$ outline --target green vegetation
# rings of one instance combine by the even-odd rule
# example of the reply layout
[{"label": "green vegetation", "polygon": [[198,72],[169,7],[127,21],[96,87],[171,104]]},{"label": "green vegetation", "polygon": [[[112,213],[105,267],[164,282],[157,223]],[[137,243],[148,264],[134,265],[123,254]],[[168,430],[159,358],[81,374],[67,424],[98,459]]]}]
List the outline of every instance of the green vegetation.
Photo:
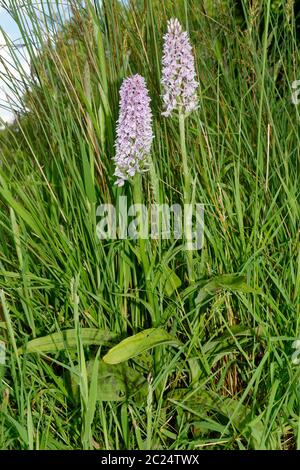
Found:
[{"label": "green vegetation", "polygon": [[[300,367],[292,362],[293,342],[300,333],[299,167],[300,161],[299,108],[291,103],[291,82],[300,78],[299,55],[293,1],[279,2],[264,1],[136,0],[122,4],[115,0],[83,2],[67,1],[72,10],[72,19],[66,23],[48,4],[43,11],[36,9],[36,2],[11,0],[5,2],[18,25],[32,66],[30,78],[25,75],[20,58],[7,37],[15,68],[8,67],[3,77],[23,106],[23,113],[0,133],[0,339],[5,346],[6,360],[0,367],[0,449],[300,449]],[[165,239],[146,242],[149,266],[146,280],[140,245],[132,240],[98,241],[96,233],[96,207],[101,203],[117,203],[120,194],[133,198],[131,184],[116,188],[113,175],[115,123],[118,116],[119,88],[123,78],[137,72],[146,78],[152,102],[155,138],[152,153],[156,177],[154,185],[149,171],[143,178],[143,197],[148,204],[156,200],[170,204],[182,201],[184,185],[178,119],[163,119],[160,87],[162,40],[168,18],[177,17],[188,31],[193,45],[200,84],[200,108],[186,120],[186,142],[194,201],[205,204],[205,240],[203,249],[192,254],[193,283],[189,283],[187,257],[182,245]]]}]

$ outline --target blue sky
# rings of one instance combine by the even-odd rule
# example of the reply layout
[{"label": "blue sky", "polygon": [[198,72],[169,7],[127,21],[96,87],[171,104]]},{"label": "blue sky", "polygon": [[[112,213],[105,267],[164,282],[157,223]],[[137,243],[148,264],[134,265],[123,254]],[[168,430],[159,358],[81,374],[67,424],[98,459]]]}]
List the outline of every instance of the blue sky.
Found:
[{"label": "blue sky", "polygon": [[9,36],[14,40],[18,39],[19,37],[19,32],[16,24],[11,18],[9,14],[1,7],[0,10],[0,27],[4,29]]},{"label": "blue sky", "polygon": [[[2,30],[14,41],[18,40],[20,36],[17,25],[16,24],[5,10],[1,6],[0,11],[0,30],[1,28],[0,37],[0,55],[3,60],[9,61],[10,57],[8,49],[5,45],[5,40],[2,33]],[[9,96],[11,92],[1,77],[1,72],[5,72],[4,71],[3,65],[0,64],[0,119],[4,120],[9,122],[13,120],[14,114],[8,109],[3,108],[6,104]],[[25,66],[25,60],[24,63]]]},{"label": "blue sky", "polygon": [[[5,40],[1,31],[2,30],[9,36],[11,40],[16,41],[20,38],[20,34],[17,26],[10,16],[5,10],[4,8],[0,7],[0,57],[4,60],[9,62],[10,58],[9,51],[7,47],[3,47],[5,44]],[[2,120],[8,122],[12,121],[14,117],[13,113],[7,109],[2,108],[7,106],[7,102],[11,93],[8,86],[5,83],[1,77],[1,72],[5,74],[5,68],[0,64],[0,121]],[[24,54],[26,57],[26,51],[24,49],[23,53],[19,55],[19,60],[21,61],[25,71],[29,71],[30,67],[28,61],[24,58]],[[61,7],[64,12],[64,16],[66,17],[68,8],[65,6],[69,4],[66,2],[62,2],[62,7]],[[43,0],[36,0],[35,6],[38,10],[40,4]],[[14,72],[12,67],[10,70],[18,79],[18,74]],[[56,1],[51,4],[56,8]],[[0,126],[1,128],[1,121]]]}]

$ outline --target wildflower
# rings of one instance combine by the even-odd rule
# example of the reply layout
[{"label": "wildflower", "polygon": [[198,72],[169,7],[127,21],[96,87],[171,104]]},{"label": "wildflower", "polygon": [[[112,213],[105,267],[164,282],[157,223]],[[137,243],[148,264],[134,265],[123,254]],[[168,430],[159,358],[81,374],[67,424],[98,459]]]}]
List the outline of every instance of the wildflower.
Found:
[{"label": "wildflower", "polygon": [[198,102],[196,90],[199,84],[196,80],[196,74],[192,49],[187,32],[182,31],[182,27],[177,19],[170,19],[168,22],[167,32],[164,37],[164,41],[162,65],[163,66],[162,75],[163,99],[165,107],[164,116],[169,116],[176,110],[185,115],[196,109]]},{"label": "wildflower", "polygon": [[116,185],[123,186],[125,181],[132,177],[137,173],[141,173],[147,169],[147,158],[150,153],[151,146],[153,138],[152,127],[152,116],[150,106],[150,100],[144,77],[137,74],[125,79],[122,84],[120,91],[120,109],[119,118],[117,122],[116,154],[114,158],[116,167],[114,175],[117,177]]}]

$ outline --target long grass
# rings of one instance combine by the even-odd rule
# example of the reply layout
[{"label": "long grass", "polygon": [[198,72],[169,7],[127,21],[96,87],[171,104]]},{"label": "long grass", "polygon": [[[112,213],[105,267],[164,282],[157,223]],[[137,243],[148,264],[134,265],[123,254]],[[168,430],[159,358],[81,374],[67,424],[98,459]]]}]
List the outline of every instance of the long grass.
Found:
[{"label": "long grass", "polygon": [[[55,4],[44,2],[44,10],[37,9],[36,2],[11,0],[4,2],[17,24],[31,64],[31,77],[26,76],[21,58],[7,37],[13,64],[2,74],[24,111],[0,133],[0,204],[0,338],[5,346],[6,360],[0,367],[0,449],[300,449],[300,368],[292,362],[293,342],[299,335],[300,277],[299,222],[299,110],[291,101],[291,82],[300,78],[299,53],[292,2],[286,2],[281,14],[273,10],[271,1],[242,2],[238,11],[233,2],[135,0],[121,5],[115,0],[87,2],[84,10],[78,2],[66,1],[74,20],[66,33],[66,20],[58,14]],[[189,283],[186,253],[182,245],[165,239],[146,242],[149,267],[146,280],[139,244],[132,240],[99,241],[96,234],[96,206],[101,203],[118,204],[120,194],[133,199],[131,184],[120,190],[114,184],[113,167],[115,124],[118,115],[119,87],[124,77],[137,72],[146,78],[152,101],[155,139],[152,151],[153,169],[143,177],[143,198],[147,202],[181,203],[184,185],[178,119],[163,119],[160,87],[162,40],[168,18],[176,16],[185,27],[193,43],[200,86],[200,108],[186,119],[186,144],[195,202],[205,204],[204,247],[192,255],[194,283]],[[100,360],[113,345],[150,327],[159,327],[179,341],[181,346],[162,345],[142,353],[119,366],[109,366]],[[53,351],[25,352],[31,340],[71,329],[74,333],[72,346]],[[111,341],[98,346],[87,344],[82,330],[88,328],[111,332]]]}]

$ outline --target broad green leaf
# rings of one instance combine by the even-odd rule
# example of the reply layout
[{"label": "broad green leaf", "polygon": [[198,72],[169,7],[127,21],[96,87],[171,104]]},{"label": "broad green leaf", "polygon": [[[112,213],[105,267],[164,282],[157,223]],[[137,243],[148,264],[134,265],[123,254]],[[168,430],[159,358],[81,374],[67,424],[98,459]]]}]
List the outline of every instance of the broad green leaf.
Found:
[{"label": "broad green leaf", "polygon": [[[102,359],[99,362],[97,388],[97,400],[102,401],[122,401],[134,395],[135,402],[139,401],[146,397],[148,388],[145,378],[138,372],[124,363],[113,365],[105,363]],[[89,379],[91,380],[91,376],[94,364],[94,360],[90,360],[87,366],[87,371]]]},{"label": "broad green leaf", "polygon": [[207,282],[202,286],[198,295],[196,299],[196,304],[200,304],[209,296],[214,294],[218,291],[223,289],[225,290],[229,290],[233,292],[254,293],[261,294],[261,290],[253,288],[247,284],[245,276],[238,276],[234,274],[225,274],[227,275],[218,276]]},{"label": "broad green leaf", "polygon": [[194,414],[202,420],[206,420],[207,412],[210,417],[206,421],[211,422],[212,412],[215,412],[227,418],[230,423],[246,438],[250,437],[253,448],[258,449],[263,439],[265,428],[261,416],[253,416],[251,408],[243,404],[237,399],[229,397],[223,397],[212,391],[205,390],[194,392],[190,392],[186,389],[177,389],[169,394],[169,400],[183,411]]},{"label": "broad green leaf", "polygon": [[[26,345],[18,349],[18,354],[29,353],[48,353],[57,352],[63,349],[72,349],[77,347],[77,333],[75,329],[68,330],[65,330],[29,341]],[[108,345],[116,336],[116,335],[104,330],[100,330],[93,328],[83,328],[80,330],[81,340],[83,345]]]},{"label": "broad green leaf", "polygon": [[104,362],[111,364],[117,364],[125,361],[138,355],[147,350],[156,346],[164,344],[168,344],[179,345],[179,341],[162,329],[158,328],[152,328],[143,331],[122,341],[116,346],[111,349],[103,358]]},{"label": "broad green leaf", "polygon": [[159,278],[162,284],[164,290],[166,294],[170,297],[176,289],[178,289],[181,285],[181,281],[179,277],[177,275],[174,270],[171,269],[167,266],[161,266],[160,269],[160,276]]}]

